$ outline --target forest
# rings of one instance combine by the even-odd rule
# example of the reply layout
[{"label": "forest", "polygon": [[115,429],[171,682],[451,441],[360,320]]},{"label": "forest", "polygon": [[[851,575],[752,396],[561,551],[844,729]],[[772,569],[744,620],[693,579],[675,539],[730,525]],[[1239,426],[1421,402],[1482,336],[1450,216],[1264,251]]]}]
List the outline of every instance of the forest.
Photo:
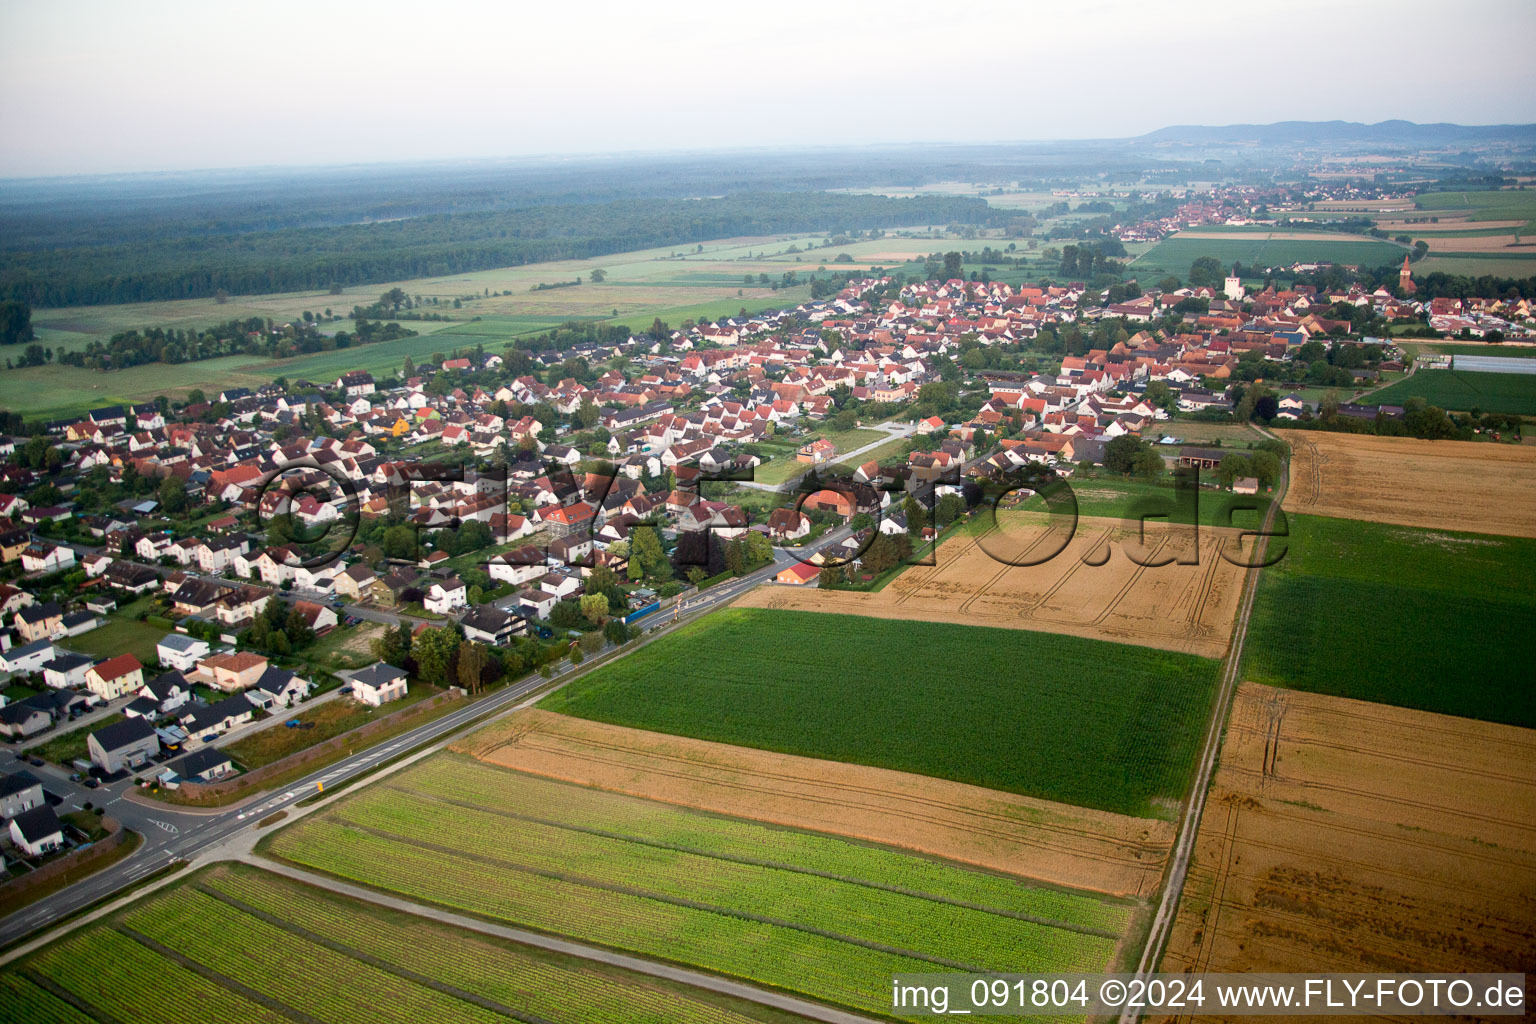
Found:
[{"label": "forest", "polygon": [[0,297],[40,307],[148,301],[319,289],[446,275],[533,262],[579,258],[735,236],[956,223],[986,226],[1005,222],[1009,214],[991,209],[983,199],[931,196],[903,198],[817,193],[745,193],[706,199],[629,199],[597,204],[550,205],[503,211],[425,216],[387,222],[152,239],[119,244],[9,252],[0,257]]}]

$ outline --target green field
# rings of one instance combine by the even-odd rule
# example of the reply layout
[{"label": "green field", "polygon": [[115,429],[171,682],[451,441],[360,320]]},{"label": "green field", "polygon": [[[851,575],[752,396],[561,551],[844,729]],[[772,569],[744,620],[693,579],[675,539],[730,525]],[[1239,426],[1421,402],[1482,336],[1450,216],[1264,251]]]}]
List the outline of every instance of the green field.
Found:
[{"label": "green field", "polygon": [[1482,411],[1536,416],[1536,374],[1425,369],[1369,395],[1364,401],[1370,405],[1403,405],[1410,397],[1422,397],[1431,405],[1454,411],[1466,411],[1476,408]]},{"label": "green field", "polygon": [[1448,211],[1469,213],[1472,221],[1526,219],[1525,231],[1536,231],[1536,191],[1507,190],[1502,191],[1434,192],[1415,195],[1415,205],[1420,210],[1438,213]]},{"label": "green field", "polygon": [[1536,726],[1536,693],[1530,667],[1536,659],[1536,596],[1529,584],[1536,575],[1536,540],[1417,529],[1343,519],[1290,515],[1288,553],[1280,563],[1262,572],[1249,638],[1243,678],[1258,682],[1528,727]]},{"label": "green field", "polygon": [[342,878],[469,913],[715,971],[877,1014],[889,1005],[885,987],[893,972],[944,970],[1106,970],[1127,920],[1127,908],[1089,896],[1034,888],[1009,878],[851,841],[717,816],[535,778],[455,756],[438,756],[351,797],[268,840],[268,853]]},{"label": "green field", "polygon": [[103,624],[92,630],[60,641],[61,646],[99,658],[108,658],[123,653],[132,653],[144,667],[158,663],[157,645],[170,631],[115,614],[107,616]]},{"label": "green field", "polygon": [[393,1024],[505,1024],[509,1021],[591,1022],[595,1024],[792,1024],[800,1018],[761,1006],[359,903],[245,865],[224,865],[197,874],[0,972],[0,1019],[38,1024],[103,1021],[154,1024],[176,1019],[224,1022],[365,1021]]},{"label": "green field", "polygon": [[1194,260],[1203,256],[1213,256],[1225,264],[1240,262],[1247,266],[1286,266],[1298,262],[1318,262],[1323,261],[1372,267],[1401,262],[1405,250],[1402,246],[1378,240],[1287,239],[1267,240],[1262,237],[1240,235],[1229,238],[1191,238],[1173,235],[1128,265],[1129,272],[1145,283],[1168,273],[1182,278],[1187,276]]},{"label": "green field", "polygon": [[1209,708],[1218,662],[1188,655],[1038,632],[788,611],[726,608],[558,690],[540,704],[549,710],[656,731],[917,773],[1084,806],[1144,816],[1165,816],[1187,791],[1202,724]]}]

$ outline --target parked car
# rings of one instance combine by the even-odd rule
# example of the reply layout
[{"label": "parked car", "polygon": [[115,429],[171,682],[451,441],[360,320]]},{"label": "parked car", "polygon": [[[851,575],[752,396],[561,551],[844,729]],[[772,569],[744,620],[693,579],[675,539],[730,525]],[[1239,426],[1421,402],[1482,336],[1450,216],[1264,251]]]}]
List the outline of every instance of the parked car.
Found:
[{"label": "parked car", "polygon": [[550,639],[553,635],[553,631],[547,627],[539,626],[536,631],[538,636],[542,639]]},{"label": "parked car", "polygon": [[84,781],[83,785],[89,789],[95,789],[99,787],[100,783],[96,778],[89,778]]},{"label": "parked car", "polygon": [[44,764],[44,760],[39,757],[33,757],[29,759],[29,764],[34,767],[42,767]]}]

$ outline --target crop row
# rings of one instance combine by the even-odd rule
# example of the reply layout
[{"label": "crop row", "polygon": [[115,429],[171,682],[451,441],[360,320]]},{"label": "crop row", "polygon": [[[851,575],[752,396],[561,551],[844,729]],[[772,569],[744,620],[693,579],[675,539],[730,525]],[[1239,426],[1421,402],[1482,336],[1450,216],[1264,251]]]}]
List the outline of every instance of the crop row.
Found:
[{"label": "crop row", "polygon": [[354,881],[503,921],[716,971],[878,1013],[887,1009],[881,981],[895,974],[933,971],[932,963],[765,923],[513,871],[487,871],[484,865],[454,862],[451,858],[320,820],[308,823],[302,831],[278,833],[273,850],[284,857]]},{"label": "crop row", "polygon": [[418,1024],[422,1021],[454,1021],[507,1024],[500,1015],[352,959],[243,914],[209,896],[184,887],[125,915],[125,923],[168,947],[298,1011],[329,1021],[377,1022],[381,1024]]},{"label": "crop row", "polygon": [[272,876],[245,873],[208,879],[207,886],[303,929],[474,994],[515,1007],[548,1020],[581,1021],[585,1024],[752,1024],[752,1019],[716,1005],[695,1001],[681,992],[664,991],[617,972],[565,968],[446,927],[395,919],[387,923],[353,903],[344,906]]},{"label": "crop row", "polygon": [[[988,970],[1073,970],[1090,941],[1107,958],[1112,941],[995,914],[817,876],[717,859],[530,823],[417,798],[406,804],[390,793],[363,793],[332,814],[338,819],[421,843],[466,852],[501,865],[532,868],[602,885],[619,886],[674,900],[694,901],[739,914],[753,914]],[[1030,962],[1020,963],[1022,950],[1029,950]],[[480,864],[478,870],[499,870]]]},{"label": "crop row", "polygon": [[0,974],[0,1020],[22,1022],[29,1024],[92,1024],[91,1019],[69,1004],[26,978],[12,973]]},{"label": "crop row", "polygon": [[289,1024],[282,1017],[165,958],[109,928],[98,927],[51,947],[32,959],[28,965],[58,985],[125,1024],[163,1024],[167,1021],[198,1020],[260,1024]]},{"label": "crop row", "polygon": [[678,846],[714,855],[761,860],[986,907],[1117,932],[1123,931],[1128,916],[1124,907],[1089,896],[1033,887],[1011,878],[942,863],[928,858],[821,835],[706,814],[520,774],[467,759],[430,758],[391,780],[390,785],[575,827],[616,833],[659,844]]}]

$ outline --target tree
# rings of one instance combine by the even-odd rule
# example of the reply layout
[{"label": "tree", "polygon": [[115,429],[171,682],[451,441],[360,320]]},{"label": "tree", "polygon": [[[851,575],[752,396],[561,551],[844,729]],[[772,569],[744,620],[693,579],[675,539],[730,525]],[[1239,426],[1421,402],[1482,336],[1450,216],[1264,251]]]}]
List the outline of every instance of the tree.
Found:
[{"label": "tree", "polygon": [[944,274],[946,279],[950,279],[960,277],[963,271],[963,254],[954,250],[944,255]]},{"label": "tree", "polygon": [[410,649],[411,634],[408,626],[403,623],[394,628],[387,628],[371,642],[371,649],[374,659],[397,667],[401,667]]},{"label": "tree", "polygon": [[1161,456],[1154,450],[1149,447],[1143,447],[1133,459],[1132,470],[1137,476],[1147,479],[1154,479],[1164,471],[1165,465]]},{"label": "tree", "polygon": [[1203,256],[1196,259],[1192,264],[1188,278],[1189,285],[1196,288],[1201,287],[1219,287],[1223,284],[1225,276],[1225,267],[1220,260],[1212,256]]},{"label": "tree", "polygon": [[6,300],[0,303],[0,345],[11,345],[30,342],[36,337],[31,323],[31,309],[27,303],[15,300]]},{"label": "tree", "polygon": [[464,642],[459,648],[456,674],[459,684],[472,694],[478,693],[481,688],[483,674],[490,659],[483,645],[473,642]]},{"label": "tree", "polygon": [[575,421],[580,429],[590,429],[597,426],[601,419],[601,410],[596,404],[589,400],[583,400],[575,415]]},{"label": "tree", "polygon": [[460,646],[461,638],[455,627],[426,628],[414,641],[412,652],[417,663],[419,675],[428,682],[438,685],[447,685],[453,677],[454,662]]},{"label": "tree", "polygon": [[583,594],[579,599],[580,611],[593,626],[601,626],[610,613],[610,608],[607,596],[601,593]]},{"label": "tree", "polygon": [[[642,575],[655,575],[668,563],[654,527],[638,524],[630,533],[630,554],[631,566],[638,564]],[[631,580],[638,579],[631,569]]]},{"label": "tree", "polygon": [[1139,453],[1145,449],[1145,442],[1140,438],[1128,433],[1111,439],[1104,447],[1104,467],[1113,472],[1128,474],[1135,470],[1135,461]]},{"label": "tree", "polygon": [[834,589],[842,584],[846,578],[845,569],[839,566],[826,566],[819,571],[818,578],[818,589]]},{"label": "tree", "polygon": [[630,637],[630,627],[619,618],[611,618],[603,628],[602,634],[608,641],[616,646],[626,643]]},{"label": "tree", "polygon": [[408,298],[405,292],[400,287],[394,287],[384,293],[380,296],[379,304],[382,306],[388,306],[393,310],[398,311],[401,305],[405,303]]},{"label": "tree", "polygon": [[178,515],[186,511],[188,504],[185,480],[175,475],[165,477],[159,486],[157,495],[160,503],[162,512],[172,515]]},{"label": "tree", "polygon": [[576,601],[567,599],[559,602],[555,605],[550,615],[550,623],[558,628],[567,630],[578,629],[585,621],[580,604]]},{"label": "tree", "polygon": [[686,574],[687,579],[693,586],[698,587],[709,577],[702,566],[695,565],[690,568]]},{"label": "tree", "polygon": [[606,270],[599,268],[591,271],[589,276],[592,283],[603,283],[606,279]]}]

